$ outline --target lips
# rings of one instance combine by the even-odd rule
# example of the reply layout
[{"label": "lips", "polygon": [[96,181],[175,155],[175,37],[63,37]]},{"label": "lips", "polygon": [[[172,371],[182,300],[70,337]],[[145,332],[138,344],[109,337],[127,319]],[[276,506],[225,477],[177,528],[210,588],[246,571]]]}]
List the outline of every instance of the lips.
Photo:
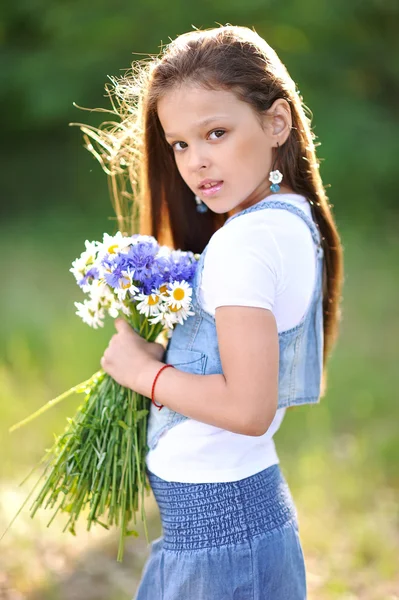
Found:
[{"label": "lips", "polygon": [[213,180],[215,181],[207,182],[205,183],[200,186],[202,188],[208,188],[213,186],[220,182],[218,181],[220,180]]},{"label": "lips", "polygon": [[200,184],[199,188],[204,195],[208,197],[209,196],[213,195],[220,191],[221,188],[223,184],[223,180],[205,180],[204,182]]}]

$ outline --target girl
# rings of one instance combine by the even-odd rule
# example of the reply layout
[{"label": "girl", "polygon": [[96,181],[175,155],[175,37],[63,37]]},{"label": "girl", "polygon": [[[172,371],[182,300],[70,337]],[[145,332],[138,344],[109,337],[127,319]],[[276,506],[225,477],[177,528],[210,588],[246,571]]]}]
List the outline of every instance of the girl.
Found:
[{"label": "girl", "polygon": [[[116,321],[117,330],[101,360],[101,366],[119,382],[153,399],[148,428],[147,475],[161,514],[163,535],[153,542],[135,600],[301,600],[306,598],[306,578],[296,510],[272,440],[288,407],[317,403],[326,390],[326,363],[337,336],[342,280],[342,247],[319,173],[310,123],[295,84],[273,49],[253,31],[244,27],[228,26],[183,34],[168,45],[161,55],[138,68],[139,77],[126,78],[120,88],[132,94],[140,81],[139,104],[131,103],[124,130],[143,135],[130,157],[141,161],[140,231],[180,249],[201,253],[193,285],[193,315],[174,329],[166,347],[142,340],[121,318]],[[129,144],[127,135],[117,151]]]}]

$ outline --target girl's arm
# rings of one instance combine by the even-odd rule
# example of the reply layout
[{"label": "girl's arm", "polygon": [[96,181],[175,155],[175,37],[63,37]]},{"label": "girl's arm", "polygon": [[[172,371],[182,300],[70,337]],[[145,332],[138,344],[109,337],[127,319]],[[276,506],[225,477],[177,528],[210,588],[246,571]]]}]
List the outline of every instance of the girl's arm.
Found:
[{"label": "girl's arm", "polygon": [[[261,308],[236,306],[223,306],[216,309],[215,314],[218,342],[223,374],[205,375],[192,374],[169,368],[161,373],[156,383],[154,395],[156,403],[160,403],[190,418],[240,434],[258,436],[265,433],[273,420],[277,408],[279,349],[277,327],[273,313],[269,310]],[[151,358],[132,382],[132,389],[150,398],[152,384],[157,373],[164,363]]]}]

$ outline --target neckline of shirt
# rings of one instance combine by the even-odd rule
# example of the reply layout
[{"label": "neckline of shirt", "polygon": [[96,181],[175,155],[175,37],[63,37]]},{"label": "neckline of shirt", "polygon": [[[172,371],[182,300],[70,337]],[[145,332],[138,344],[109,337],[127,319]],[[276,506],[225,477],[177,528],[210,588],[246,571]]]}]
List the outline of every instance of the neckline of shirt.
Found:
[{"label": "neckline of shirt", "polygon": [[302,195],[297,193],[290,193],[286,192],[288,193],[282,193],[280,194],[278,193],[266,196],[261,200],[253,205],[251,206],[255,206],[260,203],[266,200],[267,201],[284,201],[285,198],[293,200],[299,202],[309,204],[309,203],[305,196]]},{"label": "neckline of shirt", "polygon": [[[285,201],[292,204],[302,205],[306,205],[308,208],[308,216],[311,216],[311,211],[310,204],[306,197],[300,194],[287,192],[281,194],[277,193],[270,196],[270,195],[265,197],[249,207],[246,207],[249,209],[256,206],[266,200],[271,202],[278,201],[284,202]],[[232,215],[225,221],[224,225],[228,224],[227,221],[234,221],[233,217],[242,213],[245,213],[241,216],[252,215],[257,211],[250,211],[246,213],[244,211],[248,209],[243,209],[240,211]]]}]

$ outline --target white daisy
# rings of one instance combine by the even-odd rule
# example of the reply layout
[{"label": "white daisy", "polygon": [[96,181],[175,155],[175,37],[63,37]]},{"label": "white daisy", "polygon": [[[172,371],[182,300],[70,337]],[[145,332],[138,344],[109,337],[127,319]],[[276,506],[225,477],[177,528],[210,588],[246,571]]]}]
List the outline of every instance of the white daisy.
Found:
[{"label": "white daisy", "polygon": [[171,312],[169,307],[164,304],[160,304],[159,309],[159,313],[153,317],[149,317],[148,320],[151,324],[161,323],[169,329],[173,329],[178,320],[174,312]]},{"label": "white daisy", "polygon": [[164,303],[159,305],[159,314],[149,319],[152,324],[162,322],[168,329],[172,329],[177,323],[183,324],[186,319],[190,316],[195,314],[194,312],[185,307],[180,308],[169,306]]},{"label": "white daisy", "polygon": [[168,294],[164,293],[164,300],[169,307],[179,309],[184,308],[188,309],[189,305],[191,304],[192,290],[191,286],[184,280],[180,282],[176,281],[172,283],[169,283],[167,290]]},{"label": "white daisy", "polygon": [[131,312],[128,306],[123,302],[119,302],[118,300],[114,300],[112,304],[108,307],[108,313],[111,317],[115,318],[118,317],[119,313],[121,312],[126,315],[130,317]]},{"label": "white daisy", "polygon": [[103,234],[103,239],[102,243],[98,243],[98,257],[99,263],[105,256],[119,254],[128,252],[130,247],[133,243],[132,236],[125,236],[119,231],[113,236],[106,233]]},{"label": "white daisy", "polygon": [[124,303],[121,303],[120,306],[120,310],[127,316],[131,316],[131,307],[130,307]]},{"label": "white daisy", "polygon": [[99,248],[100,245],[98,241],[93,241],[91,242],[87,240],[85,240],[85,244],[86,250],[83,252],[93,256],[93,261],[92,261],[94,264]]},{"label": "white daisy", "polygon": [[131,236],[124,236],[119,230],[113,237],[104,232],[103,239],[103,247],[107,252],[109,254],[114,254],[128,251],[131,244],[132,244],[132,240]]},{"label": "white daisy", "polygon": [[182,308],[173,310],[173,308],[169,309],[174,313],[175,318],[179,323],[183,325],[184,321],[190,316],[195,314],[196,313],[192,311],[187,308],[183,307]]},{"label": "white daisy", "polygon": [[142,294],[144,293],[140,293],[135,296],[134,300],[138,300],[139,301],[136,307],[139,312],[147,317],[157,315],[160,311],[160,307],[163,302],[161,296],[155,293],[148,295]]},{"label": "white daisy", "polygon": [[90,297],[93,302],[98,302],[99,306],[108,312],[111,317],[116,318],[119,314],[120,310],[126,314],[130,314],[129,310],[123,303],[116,299],[114,293],[104,281],[95,281],[92,286]]},{"label": "white daisy", "polygon": [[[156,247],[159,246],[159,245],[156,239],[152,236],[141,234],[132,234],[131,239],[133,244],[142,243],[149,243]],[[168,246],[164,246],[165,249]],[[169,251],[170,253],[170,248]]]},{"label": "white daisy", "polygon": [[[98,242],[90,242],[86,239],[85,244],[86,250],[82,252],[80,256],[72,262],[72,267],[69,269],[73,274],[77,282],[85,293],[90,291],[93,276],[98,277],[100,273],[98,266]],[[80,283],[92,268],[92,276],[88,277],[88,281],[83,285]]]},{"label": "white daisy", "polygon": [[81,256],[82,257],[76,258],[72,263],[72,267],[68,271],[72,272],[77,282],[81,280],[85,275],[86,274],[87,266],[85,258]]},{"label": "white daisy", "polygon": [[73,273],[77,282],[81,281],[85,276],[88,270],[94,266],[95,266],[94,261],[94,255],[90,252],[84,252],[80,257],[76,259],[72,262],[72,266],[69,270]]},{"label": "white daisy", "polygon": [[82,303],[78,302],[74,302],[74,304],[78,310],[76,312],[77,315],[82,318],[83,322],[94,328],[103,327],[104,311],[97,301],[90,300],[86,300]]},{"label": "white daisy", "polygon": [[170,295],[169,289],[169,285],[170,284],[166,283],[158,287],[156,291],[161,298],[164,302],[169,299]]},{"label": "white daisy", "polygon": [[119,286],[121,287],[115,289],[115,292],[119,300],[120,301],[124,301],[129,293],[130,298],[135,298],[140,291],[138,287],[133,284],[134,270],[130,269],[122,272],[122,278],[119,279]]},{"label": "white daisy", "polygon": [[103,307],[111,303],[115,300],[114,294],[108,285],[102,280],[97,280],[93,282],[90,291],[90,295],[92,300],[97,300]]}]

